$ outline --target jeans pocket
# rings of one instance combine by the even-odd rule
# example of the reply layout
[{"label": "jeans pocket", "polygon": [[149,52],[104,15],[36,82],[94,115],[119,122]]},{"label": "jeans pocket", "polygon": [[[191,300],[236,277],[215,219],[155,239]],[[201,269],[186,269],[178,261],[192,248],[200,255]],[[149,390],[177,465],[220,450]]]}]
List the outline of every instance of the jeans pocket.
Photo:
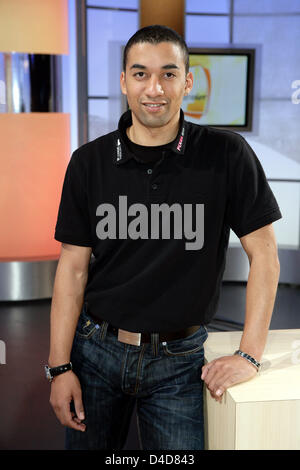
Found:
[{"label": "jeans pocket", "polygon": [[100,325],[98,324],[83,310],[80,315],[79,318],[76,330],[76,335],[79,337],[87,340],[92,338],[96,333],[100,331]]},{"label": "jeans pocket", "polygon": [[190,356],[196,353],[204,352],[203,345],[208,335],[206,327],[202,324],[197,331],[188,337],[181,339],[174,340],[167,342],[162,342],[163,350],[165,355],[170,356]]}]

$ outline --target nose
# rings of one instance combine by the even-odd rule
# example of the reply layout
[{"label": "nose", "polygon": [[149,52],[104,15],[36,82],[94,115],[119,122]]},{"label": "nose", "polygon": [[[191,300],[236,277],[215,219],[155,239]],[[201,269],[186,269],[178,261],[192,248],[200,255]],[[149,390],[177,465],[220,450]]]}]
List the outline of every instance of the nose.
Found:
[{"label": "nose", "polygon": [[152,75],[147,84],[146,91],[147,96],[154,98],[154,97],[163,95],[164,93],[162,87],[158,78]]}]

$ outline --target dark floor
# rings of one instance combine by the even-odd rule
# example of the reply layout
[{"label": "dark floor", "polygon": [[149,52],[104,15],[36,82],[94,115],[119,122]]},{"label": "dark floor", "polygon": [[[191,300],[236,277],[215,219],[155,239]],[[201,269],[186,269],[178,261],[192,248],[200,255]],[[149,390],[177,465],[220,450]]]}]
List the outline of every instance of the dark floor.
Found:
[{"label": "dark floor", "polygon": [[[0,302],[0,339],[5,343],[6,353],[6,364],[0,365],[0,450],[31,449],[63,449],[64,443],[64,429],[57,420],[49,404],[49,398],[50,388],[44,376],[43,366],[47,363],[49,348],[49,316],[51,299],[26,302]],[[214,320],[209,326],[209,331],[243,330],[246,284],[225,283],[222,289],[218,311]],[[270,329],[287,329],[300,328],[300,286],[279,285],[276,301],[272,318]],[[126,445],[123,450],[132,450],[139,449],[136,427],[136,414],[134,409]]]}]

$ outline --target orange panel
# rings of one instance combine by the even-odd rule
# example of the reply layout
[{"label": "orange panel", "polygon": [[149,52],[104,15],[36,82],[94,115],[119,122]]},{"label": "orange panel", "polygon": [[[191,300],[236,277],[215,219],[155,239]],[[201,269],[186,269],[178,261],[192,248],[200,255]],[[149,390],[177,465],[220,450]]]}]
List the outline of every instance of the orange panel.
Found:
[{"label": "orange panel", "polygon": [[26,261],[56,258],[60,252],[60,243],[53,238],[64,177],[67,165],[70,159],[70,115],[61,113],[5,113],[0,115],[1,169],[0,176],[0,214],[1,220],[0,243],[0,261],[24,260]]},{"label": "orange panel", "polygon": [[68,0],[0,0],[0,52],[18,52],[40,54],[69,54],[68,35]]}]

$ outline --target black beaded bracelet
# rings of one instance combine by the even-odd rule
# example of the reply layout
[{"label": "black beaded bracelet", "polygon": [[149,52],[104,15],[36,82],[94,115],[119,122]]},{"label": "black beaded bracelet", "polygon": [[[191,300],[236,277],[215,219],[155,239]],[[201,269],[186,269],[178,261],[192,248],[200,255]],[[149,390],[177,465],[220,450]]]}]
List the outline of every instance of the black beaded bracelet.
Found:
[{"label": "black beaded bracelet", "polygon": [[262,365],[258,362],[252,357],[246,353],[245,353],[240,350],[236,350],[234,354],[235,355],[240,355],[240,356],[245,358],[246,359],[250,362],[257,367],[257,369],[258,371],[261,366]]}]

